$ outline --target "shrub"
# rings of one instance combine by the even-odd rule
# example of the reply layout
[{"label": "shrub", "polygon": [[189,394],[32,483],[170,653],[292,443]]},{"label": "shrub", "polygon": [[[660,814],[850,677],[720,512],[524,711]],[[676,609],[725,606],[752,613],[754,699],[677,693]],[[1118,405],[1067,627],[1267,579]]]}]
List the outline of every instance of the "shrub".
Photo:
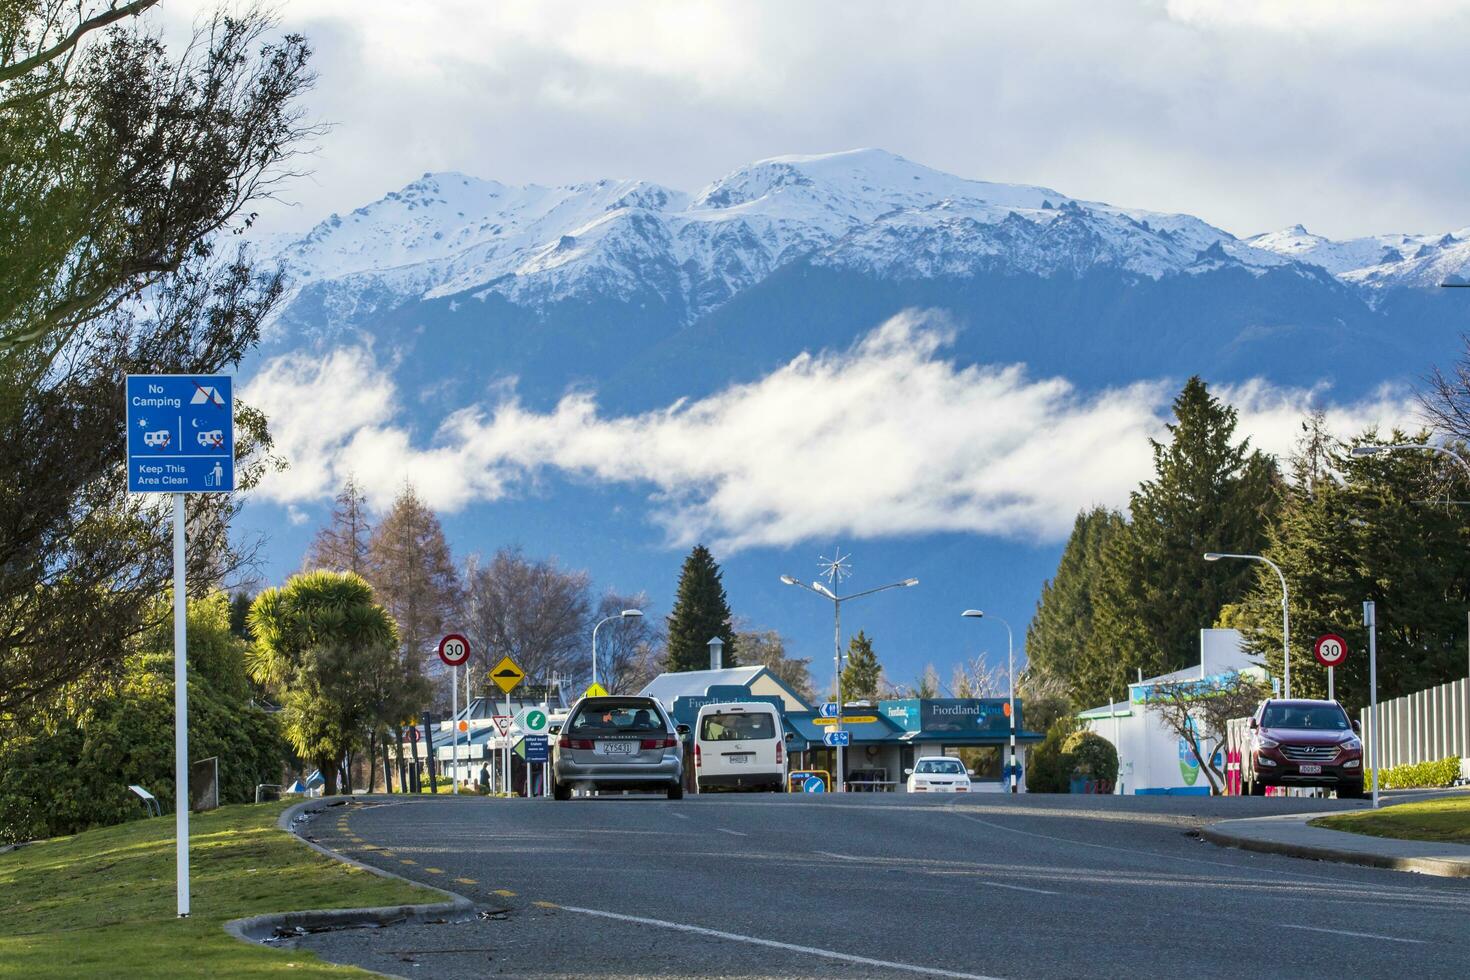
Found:
[{"label": "shrub", "polygon": [[1452,786],[1460,776],[1460,759],[1455,756],[1434,761],[1400,765],[1379,771],[1379,784],[1381,789],[1435,788]]},{"label": "shrub", "polygon": [[1048,727],[1046,737],[1042,743],[1030,752],[1025,773],[1027,792],[1046,793],[1068,793],[1073,760],[1063,752],[1063,742],[1078,730],[1080,723],[1074,715],[1067,714],[1059,717]]},{"label": "shrub", "polygon": [[1116,781],[1118,773],[1118,758],[1114,746],[1105,738],[1089,730],[1074,731],[1062,744],[1062,753],[1071,759],[1071,770],[1067,775],[1102,781],[1111,784]]}]

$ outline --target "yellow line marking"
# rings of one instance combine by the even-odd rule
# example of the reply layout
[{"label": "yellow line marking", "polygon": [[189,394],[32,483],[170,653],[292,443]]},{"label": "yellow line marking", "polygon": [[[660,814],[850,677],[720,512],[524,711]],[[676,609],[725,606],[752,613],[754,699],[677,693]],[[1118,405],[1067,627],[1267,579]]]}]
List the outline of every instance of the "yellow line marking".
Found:
[{"label": "yellow line marking", "polygon": [[507,889],[497,889],[492,893],[504,897],[515,897],[517,893]]},{"label": "yellow line marking", "polygon": [[389,857],[393,857],[394,853],[389,850],[380,848],[378,853],[382,856]]},{"label": "yellow line marking", "polygon": [[413,865],[417,863],[413,860],[409,859],[400,859],[400,863],[407,865]]},{"label": "yellow line marking", "polygon": [[547,909],[557,909],[560,907],[553,903],[541,901],[532,901],[534,906]]},{"label": "yellow line marking", "polygon": [[471,885],[478,884],[475,879],[460,877],[454,879],[456,883]]},{"label": "yellow line marking", "polygon": [[437,874],[442,874],[444,870],[437,868],[431,867],[427,867],[423,869],[430,873]]}]

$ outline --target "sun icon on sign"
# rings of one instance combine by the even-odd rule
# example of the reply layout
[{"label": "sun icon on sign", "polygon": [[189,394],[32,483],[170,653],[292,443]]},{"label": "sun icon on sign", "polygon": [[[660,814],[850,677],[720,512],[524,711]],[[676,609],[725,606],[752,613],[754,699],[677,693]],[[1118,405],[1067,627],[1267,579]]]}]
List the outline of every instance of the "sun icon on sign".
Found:
[{"label": "sun icon on sign", "polygon": [[852,567],[850,561],[851,554],[843,555],[839,547],[834,549],[834,557],[819,556],[819,566],[822,575],[828,579],[829,585],[839,585],[852,574]]}]

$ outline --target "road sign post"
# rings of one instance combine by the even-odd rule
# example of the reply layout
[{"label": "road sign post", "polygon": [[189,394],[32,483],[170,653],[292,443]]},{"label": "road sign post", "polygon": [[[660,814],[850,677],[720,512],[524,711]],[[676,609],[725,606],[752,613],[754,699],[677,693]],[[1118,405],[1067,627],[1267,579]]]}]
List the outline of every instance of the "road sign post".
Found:
[{"label": "road sign post", "polygon": [[[470,643],[462,634],[452,633],[441,638],[438,650],[440,658],[450,669],[452,684],[451,716],[454,721],[452,733],[452,762],[454,774],[452,781],[452,794],[457,795],[460,778],[459,743],[459,733],[458,668],[468,662],[470,654]],[[466,688],[466,701],[469,693],[467,681]]]},{"label": "road sign post", "polygon": [[1375,809],[1379,806],[1379,775],[1382,740],[1380,732],[1376,678],[1376,602],[1366,600],[1363,605],[1363,621],[1368,630],[1369,641],[1370,695],[1370,736],[1372,743],[1370,747],[1372,763],[1372,804]]},{"label": "road sign post", "polygon": [[186,525],[186,493],[226,493],[234,490],[232,380],[229,376],[128,375],[125,379],[126,465],[129,492],[172,494],[173,546],[175,733],[176,903],[178,917],[190,916],[188,749]]},{"label": "road sign post", "polygon": [[1328,669],[1328,700],[1334,700],[1334,675],[1335,667],[1345,662],[1347,651],[1346,641],[1340,636],[1335,634],[1323,634],[1314,643],[1314,657]]}]

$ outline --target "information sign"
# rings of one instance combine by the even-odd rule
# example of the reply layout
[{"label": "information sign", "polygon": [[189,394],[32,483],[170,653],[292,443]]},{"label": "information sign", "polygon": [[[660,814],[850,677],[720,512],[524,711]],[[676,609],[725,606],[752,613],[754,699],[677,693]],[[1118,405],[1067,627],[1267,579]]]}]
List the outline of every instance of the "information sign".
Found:
[{"label": "information sign", "polygon": [[128,491],[150,493],[230,493],[235,487],[231,377],[227,376],[171,375],[128,375],[125,382]]},{"label": "information sign", "polygon": [[823,734],[823,741],[826,746],[833,747],[845,747],[850,745],[850,737],[851,733],[846,731],[829,731]]}]

